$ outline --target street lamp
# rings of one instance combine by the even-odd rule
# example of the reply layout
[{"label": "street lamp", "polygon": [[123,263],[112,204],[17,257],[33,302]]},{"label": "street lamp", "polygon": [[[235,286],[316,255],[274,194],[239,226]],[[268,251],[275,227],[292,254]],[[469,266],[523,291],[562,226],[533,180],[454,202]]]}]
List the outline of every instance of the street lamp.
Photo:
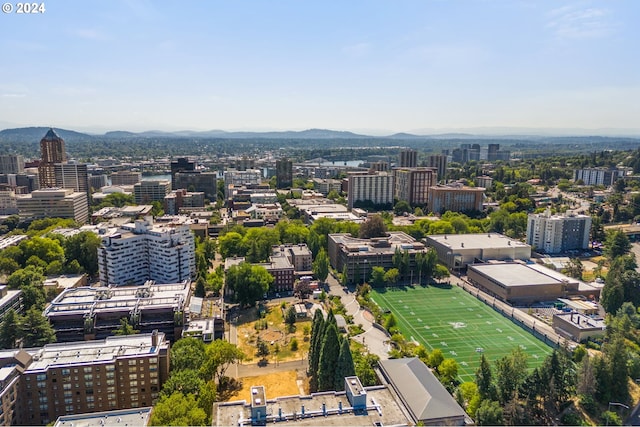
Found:
[{"label": "street lamp", "polygon": [[[610,409],[612,405],[615,406],[619,406],[629,409],[629,406],[626,405],[622,403],[616,402],[609,402],[608,405],[608,411],[606,412],[611,412]],[[606,424],[607,427],[608,427],[609,418],[609,414],[607,417]]]}]

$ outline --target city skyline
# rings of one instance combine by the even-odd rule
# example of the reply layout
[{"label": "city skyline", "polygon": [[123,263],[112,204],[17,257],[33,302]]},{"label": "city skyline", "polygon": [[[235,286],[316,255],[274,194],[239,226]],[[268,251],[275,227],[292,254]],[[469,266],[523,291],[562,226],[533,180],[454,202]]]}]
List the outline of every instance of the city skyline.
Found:
[{"label": "city skyline", "polygon": [[32,15],[2,14],[0,28],[4,67],[0,67],[0,127],[49,126],[98,133],[110,130],[148,131],[208,130],[247,131],[333,129],[380,136],[401,132],[428,134],[461,131],[472,133],[590,133],[638,135],[640,72],[634,48],[640,32],[633,21],[640,7],[633,1],[470,1],[463,4],[438,0],[390,2],[375,1],[306,3],[290,2],[201,2],[182,5],[166,2],[109,1],[91,9],[76,1],[46,3],[46,12]]}]

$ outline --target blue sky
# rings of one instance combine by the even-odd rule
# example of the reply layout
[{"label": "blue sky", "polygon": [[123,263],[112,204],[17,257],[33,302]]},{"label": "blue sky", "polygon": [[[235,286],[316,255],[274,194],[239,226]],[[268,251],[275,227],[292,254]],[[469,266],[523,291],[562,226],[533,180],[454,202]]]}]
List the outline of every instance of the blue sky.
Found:
[{"label": "blue sky", "polygon": [[640,1],[503,1],[499,0],[277,1],[56,1],[45,1],[46,13],[39,15],[0,14],[0,128],[28,125],[49,126],[93,131],[116,130],[260,130],[324,128],[381,134],[397,132],[427,133],[456,130],[492,131],[496,129],[581,129],[640,134]]}]

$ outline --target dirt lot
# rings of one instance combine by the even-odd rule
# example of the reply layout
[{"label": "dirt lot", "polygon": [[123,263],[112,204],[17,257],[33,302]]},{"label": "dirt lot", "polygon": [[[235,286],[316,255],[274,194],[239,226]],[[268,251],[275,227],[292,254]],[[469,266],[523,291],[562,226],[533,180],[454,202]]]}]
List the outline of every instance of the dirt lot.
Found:
[{"label": "dirt lot", "polygon": [[246,377],[240,379],[243,385],[242,389],[240,390],[229,399],[230,401],[239,400],[245,400],[249,402],[251,398],[250,387],[260,385],[265,386],[266,397],[287,396],[305,394],[309,393],[308,380],[304,374],[296,371],[288,371],[269,374],[260,376]]},{"label": "dirt lot", "polygon": [[[311,320],[300,321],[296,322],[294,330],[290,331],[288,327],[284,322],[280,304],[267,304],[265,317],[261,319],[255,308],[246,311],[239,316],[237,331],[237,337],[238,347],[243,350],[248,357],[246,362],[255,363],[259,360],[256,355],[258,337],[269,344],[270,353],[268,360],[274,361],[276,350],[278,361],[298,360],[308,353],[309,345],[309,335],[305,335],[305,330],[310,331]],[[256,322],[266,322],[266,329],[256,329]],[[298,349],[294,351],[291,347],[291,341],[295,338],[298,344]]]}]

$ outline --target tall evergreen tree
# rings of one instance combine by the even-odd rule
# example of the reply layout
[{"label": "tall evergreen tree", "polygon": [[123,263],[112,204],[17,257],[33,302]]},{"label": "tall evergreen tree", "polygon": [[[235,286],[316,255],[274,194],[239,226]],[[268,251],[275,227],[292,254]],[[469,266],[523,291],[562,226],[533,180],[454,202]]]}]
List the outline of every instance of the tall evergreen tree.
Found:
[{"label": "tall evergreen tree", "polygon": [[340,351],[335,371],[334,390],[339,391],[344,391],[344,378],[356,375],[355,374],[355,368],[349,344],[349,340],[346,338],[341,340]]},{"label": "tall evergreen tree", "polygon": [[334,374],[340,351],[340,347],[336,325],[328,322],[327,327],[325,331],[320,357],[318,373],[318,391],[325,391],[333,389],[334,385]]},{"label": "tall evergreen tree", "polygon": [[23,343],[24,347],[39,347],[56,341],[55,332],[46,317],[43,316],[41,311],[34,307],[33,307],[20,319],[18,327],[20,334],[23,339]]},{"label": "tall evergreen tree", "polygon": [[335,316],[332,309],[330,308],[327,316],[326,323],[328,324],[332,324],[336,326],[337,326],[337,322],[336,321]]},{"label": "tall evergreen tree", "polygon": [[482,354],[479,368],[477,370],[475,375],[476,377],[476,383],[478,386],[478,391],[480,395],[483,400],[488,399],[493,400],[497,397],[496,394],[495,386],[493,383],[492,372],[491,367],[489,363],[484,354]]},{"label": "tall evergreen tree", "polygon": [[317,391],[318,387],[318,372],[321,349],[322,342],[324,337],[325,321],[321,310],[317,309],[314,315],[314,321],[313,319],[309,356],[309,374],[311,375],[310,382],[310,390],[313,392]]},{"label": "tall evergreen tree", "polygon": [[0,324],[0,348],[4,349],[8,349],[15,348],[16,344],[16,340],[18,337],[18,317],[13,309],[11,309],[5,314],[4,318]]}]

